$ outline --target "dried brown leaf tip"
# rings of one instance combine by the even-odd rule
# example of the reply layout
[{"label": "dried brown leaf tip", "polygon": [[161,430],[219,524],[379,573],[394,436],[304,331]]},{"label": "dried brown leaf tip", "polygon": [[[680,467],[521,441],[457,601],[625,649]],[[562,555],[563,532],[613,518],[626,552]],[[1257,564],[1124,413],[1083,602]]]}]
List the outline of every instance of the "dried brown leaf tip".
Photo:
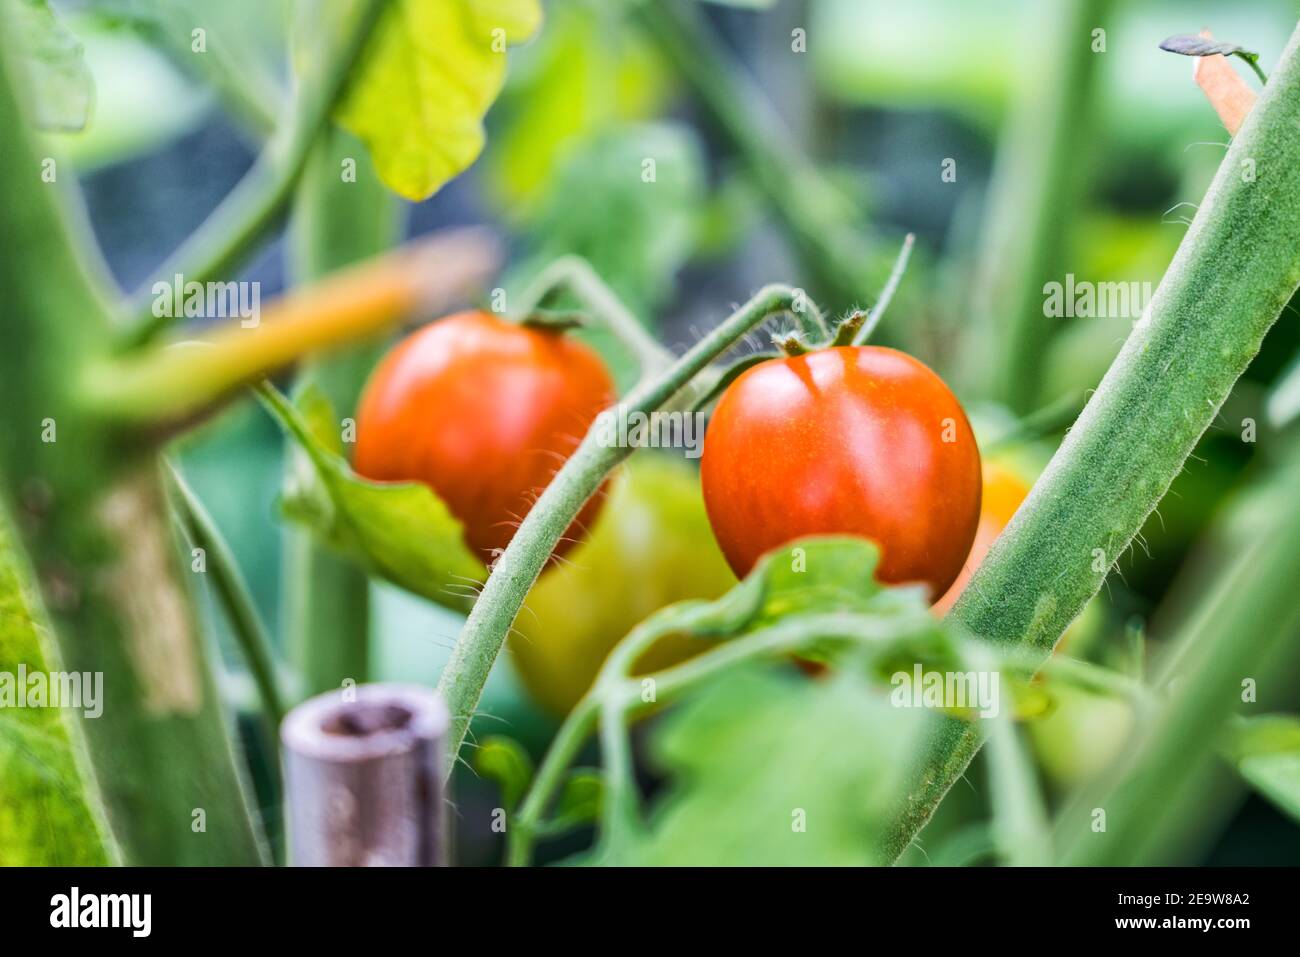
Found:
[{"label": "dried brown leaf tip", "polygon": [[1218,42],[1214,40],[1209,30],[1202,30],[1199,36],[1173,36],[1163,42],[1160,49],[1194,57],[1194,77],[1230,134],[1236,134],[1256,100],[1256,95],[1228,62],[1227,56],[1238,56],[1246,62],[1264,79],[1257,63],[1258,55],[1235,44]]}]

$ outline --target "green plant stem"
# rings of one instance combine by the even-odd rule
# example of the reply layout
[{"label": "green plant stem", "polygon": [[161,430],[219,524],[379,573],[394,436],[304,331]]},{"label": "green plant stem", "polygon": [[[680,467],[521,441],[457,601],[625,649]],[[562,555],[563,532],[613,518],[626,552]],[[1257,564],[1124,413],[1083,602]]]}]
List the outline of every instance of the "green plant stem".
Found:
[{"label": "green plant stem", "polygon": [[971,302],[974,317],[967,343],[968,367],[961,371],[984,394],[1022,413],[1033,408],[1039,383],[1043,350],[1060,321],[1045,317],[1043,283],[1060,276],[1068,233],[1064,225],[1070,222],[1087,178],[1097,74],[1107,54],[1093,53],[1091,31],[1103,25],[1111,0],[1066,0],[1041,6],[1041,33],[1046,36],[1042,69],[1020,71],[1024,82],[1022,99],[998,151],[990,192],[987,224],[975,270]]},{"label": "green plant stem", "polygon": [[884,315],[905,274],[915,240],[915,234],[908,233],[903,242],[894,265],[878,300],[853,338],[854,344],[862,345],[868,342]]},{"label": "green plant stem", "polygon": [[[805,271],[816,281],[822,301],[850,303],[865,299],[874,289],[870,244],[845,211],[851,204],[823,179],[774,110],[762,90],[714,36],[694,3],[671,0],[644,0],[632,6],[632,16],[686,83],[698,104],[739,155],[779,219]],[[820,342],[829,334],[822,327]]]},{"label": "green plant stem", "polygon": [[[304,82],[291,124],[269,142],[251,170],[200,227],[155,273],[169,283],[174,275],[183,275],[185,282],[203,283],[226,278],[281,216],[308,161],[313,146],[327,125],[333,110],[345,91],[354,66],[359,62],[371,34],[389,0],[359,0],[351,31],[337,43],[317,74]],[[136,347],[149,342],[174,320],[152,314],[152,281],[127,304],[124,322],[131,323],[124,337],[125,346]]]},{"label": "green plant stem", "polygon": [[[542,818],[568,767],[599,719],[605,762],[607,787],[614,786],[619,814],[635,813],[635,795],[622,794],[631,777],[625,749],[625,723],[627,718],[664,706],[741,664],[759,659],[787,655],[826,637],[851,637],[865,642],[898,637],[897,622],[884,623],[868,615],[835,613],[802,617],[771,625],[732,641],[725,642],[686,661],[651,674],[630,677],[635,664],[648,649],[672,630],[643,622],[611,651],[588,694],[574,707],[555,736],[525,798],[510,832],[507,862],[518,867],[528,863],[534,839],[543,831]],[[654,688],[653,696],[643,696],[642,689],[648,685]],[[922,620],[917,627],[928,630],[930,623]],[[611,757],[616,772],[610,772]]]},{"label": "green plant stem", "polygon": [[[283,583],[288,655],[300,680],[299,692],[305,696],[339,688],[347,677],[363,684],[371,676],[371,607],[369,578],[356,565],[317,543],[309,530],[296,527],[286,530]],[[393,245],[402,231],[400,208],[394,195],[380,182],[359,141],[337,129],[320,140],[299,186],[289,232],[290,265],[296,283],[311,282],[339,268],[379,253]],[[382,342],[373,340],[306,365],[295,382],[298,389],[312,384],[322,389],[340,416],[351,416],[367,376],[380,356]],[[339,173],[343,156],[357,157],[356,182],[344,183]],[[287,469],[293,470],[292,458],[303,455],[295,443],[286,443]]]},{"label": "green plant stem", "polygon": [[602,418],[617,414],[619,406],[629,414],[649,414],[662,406],[690,383],[691,379],[750,330],[777,313],[791,309],[798,291],[786,286],[772,285],[764,288],[710,332],[658,378],[641,381],[615,408],[604,412],[526,516],[511,541],[492,568],[481,595],[471,611],[437,686],[453,715],[448,736],[448,774],[454,766],[485,683],[525,597],[561,536],[584,504],[594,494],[610,470],[629,455],[633,449],[601,443]]},{"label": "green plant stem", "polygon": [[[973,633],[991,642],[1024,646],[1046,657],[1068,624],[1082,611],[1181,469],[1300,282],[1300,250],[1293,241],[1300,218],[1300,32],[1296,30],[1271,81],[1232,144],[1151,304],[1027,499],[970,582],[950,615]],[[947,722],[935,734],[917,780],[889,838],[887,852],[895,860],[917,835],[980,746],[979,730]],[[1242,178],[1247,158],[1254,161],[1256,177]]]},{"label": "green plant stem", "polygon": [[0,433],[0,484],[49,611],[63,669],[103,674],[103,715],[79,721],[113,834],[126,864],[256,864],[265,860],[259,833],[251,815],[206,651],[180,578],[156,459],[150,445],[129,443],[87,413],[77,392],[81,367],[99,358],[112,340],[105,292],[93,282],[83,254],[90,232],[69,203],[63,184],[41,182],[42,158],[19,104],[24,80],[11,53],[8,20],[0,16],[0,128],[6,132],[0,153],[0,180],[13,186],[0,210],[0,299],[7,305],[0,316],[5,337],[23,347],[0,351],[0,400],[7,425]]},{"label": "green plant stem", "polygon": [[270,733],[268,737],[271,753],[278,756],[278,727],[286,712],[285,700],[279,686],[275,659],[269,636],[257,612],[250,592],[234,556],[211,516],[176,468],[168,468],[168,475],[175,492],[181,518],[194,545],[204,550],[206,565],[211,571],[215,588],[229,620],[232,631],[254,682]]},{"label": "green plant stem", "polygon": [[537,308],[549,294],[561,288],[567,288],[634,358],[643,377],[656,375],[672,364],[674,356],[654,338],[584,258],[571,254],[551,262],[539,273],[520,296],[521,304],[515,314],[517,319],[523,319]]},{"label": "green plant stem", "polygon": [[[1067,842],[1064,864],[1118,866],[1165,862],[1155,859],[1170,832],[1191,814],[1201,817],[1204,789],[1187,789],[1191,780],[1217,763],[1215,748],[1222,743],[1232,710],[1242,707],[1242,683],[1247,677],[1268,685],[1266,663],[1293,653],[1300,644],[1300,602],[1293,585],[1300,577],[1300,510],[1294,506],[1294,490],[1300,486],[1300,451],[1293,449],[1288,462],[1256,495],[1252,505],[1264,504],[1271,521],[1259,524],[1260,537],[1241,552],[1198,604],[1198,613],[1181,635],[1156,684],[1167,689],[1176,678],[1177,686],[1152,721],[1146,723],[1136,752],[1120,771],[1078,797],[1062,814],[1057,830]],[[1106,811],[1106,831],[1092,831],[1093,808]]]},{"label": "green plant stem", "polygon": [[1003,715],[994,720],[989,736],[989,753],[990,803],[993,809],[993,836],[1003,862],[1010,866],[1044,866],[1051,862],[1050,831],[1048,817],[1032,761],[1016,724],[1009,716]]}]

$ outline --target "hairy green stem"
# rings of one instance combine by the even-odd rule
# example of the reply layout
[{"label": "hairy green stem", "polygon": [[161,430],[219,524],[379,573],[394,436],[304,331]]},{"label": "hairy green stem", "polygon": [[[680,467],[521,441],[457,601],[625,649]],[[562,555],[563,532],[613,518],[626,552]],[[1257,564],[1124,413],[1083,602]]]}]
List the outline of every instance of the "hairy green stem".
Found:
[{"label": "hairy green stem", "polygon": [[791,309],[799,292],[787,286],[772,285],[764,288],[710,332],[659,377],[641,382],[613,408],[604,412],[525,517],[506,550],[500,556],[466,622],[437,685],[453,716],[448,737],[448,774],[454,766],[485,683],[525,597],[563,533],[610,471],[633,450],[603,441],[604,420],[624,409],[628,415],[653,413],[689,384],[691,379],[750,330],[777,313]]},{"label": "hairy green stem", "polygon": [[158,468],[151,447],[131,444],[88,414],[76,392],[80,370],[110,346],[111,329],[104,291],[95,285],[83,256],[90,230],[67,202],[64,182],[42,182],[43,159],[19,106],[23,79],[10,52],[7,20],[0,16],[0,124],[6,139],[0,154],[0,180],[13,186],[0,210],[0,298],[6,305],[0,318],[6,338],[23,348],[0,351],[0,399],[7,423],[0,433],[0,482],[48,608],[63,668],[103,675],[103,715],[80,721],[111,829],[126,864],[256,864],[264,859],[260,835],[250,813],[208,654],[181,581]]},{"label": "hairy green stem", "polygon": [[[1296,29],[1268,86],[1233,142],[1153,300],[1037,484],[972,579],[950,615],[973,633],[992,642],[1023,645],[1046,657],[1066,627],[1081,612],[1173,481],[1300,282],[1300,248],[1293,242],[1300,219],[1300,31]],[[980,747],[979,730],[947,722],[934,737],[917,780],[886,849],[894,859],[905,850]]]},{"label": "hairy green stem", "polygon": [[905,274],[915,240],[915,234],[908,232],[902,244],[894,265],[879,298],[854,336],[853,343],[859,345],[867,343],[883,317]]},{"label": "hairy green stem", "polygon": [[551,262],[541,271],[520,296],[521,304],[516,313],[517,319],[523,319],[543,302],[549,294],[561,288],[567,288],[636,360],[642,376],[653,376],[672,364],[674,356],[651,335],[584,258],[571,254]]},{"label": "hairy green stem", "polygon": [[1039,31],[1047,37],[1043,69],[1023,72],[1024,97],[1000,146],[991,187],[986,229],[976,266],[972,302],[974,321],[967,345],[968,365],[962,372],[986,394],[1024,413],[1033,407],[1039,382],[1042,352],[1060,320],[1045,317],[1043,285],[1061,269],[1068,232],[1064,229],[1081,193],[1088,169],[1092,108],[1099,70],[1105,54],[1094,52],[1092,30],[1103,26],[1111,0],[1055,0],[1034,13],[1044,17]]},{"label": "hairy green stem", "polygon": [[[1265,665],[1289,644],[1292,651],[1300,644],[1300,602],[1293,585],[1300,577],[1300,509],[1294,507],[1294,490],[1300,486],[1300,450],[1293,449],[1288,463],[1246,503],[1271,517],[1269,522],[1258,522],[1260,537],[1246,548],[1197,605],[1199,613],[1181,635],[1156,685],[1167,689],[1176,678],[1177,686],[1153,720],[1145,724],[1138,749],[1122,770],[1084,793],[1063,812],[1057,829],[1068,842],[1063,863],[1081,865],[1124,865],[1165,862],[1151,860],[1178,822],[1203,810],[1204,792],[1186,787],[1194,775],[1204,774],[1222,740],[1230,714],[1243,706],[1243,680],[1250,679],[1267,689]],[[1093,829],[1095,807],[1106,812],[1105,831]]]},{"label": "hairy green stem", "polygon": [[[354,67],[359,62],[371,34],[389,0],[360,0],[349,34],[338,42],[317,73],[304,83],[291,124],[269,142],[253,167],[193,235],[155,273],[168,282],[177,274],[186,281],[203,283],[225,278],[248,255],[257,242],[280,218],[306,165],[314,144],[327,126],[334,107],[344,93]],[[132,324],[125,335],[125,344],[134,347],[150,341],[173,321],[173,317],[153,315],[151,282],[127,304],[124,320]]]}]

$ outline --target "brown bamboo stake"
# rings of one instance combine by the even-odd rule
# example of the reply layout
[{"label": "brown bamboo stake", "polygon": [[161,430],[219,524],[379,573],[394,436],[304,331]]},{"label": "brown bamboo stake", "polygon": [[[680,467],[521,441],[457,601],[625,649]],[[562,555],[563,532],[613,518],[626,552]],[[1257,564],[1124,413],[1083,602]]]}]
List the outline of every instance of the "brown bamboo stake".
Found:
[{"label": "brown bamboo stake", "polygon": [[442,774],[449,713],[440,696],[425,687],[400,684],[374,684],[323,693],[292,709],[281,726],[285,768],[286,812],[290,862],[296,866],[445,866],[447,862],[446,810]]}]

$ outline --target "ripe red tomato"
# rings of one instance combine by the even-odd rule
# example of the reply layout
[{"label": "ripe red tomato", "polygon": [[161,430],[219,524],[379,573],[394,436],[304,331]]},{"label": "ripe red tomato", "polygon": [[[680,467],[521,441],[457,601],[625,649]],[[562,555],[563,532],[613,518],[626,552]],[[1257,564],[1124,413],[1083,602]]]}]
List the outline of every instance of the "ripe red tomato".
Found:
[{"label": "ripe red tomato", "polygon": [[[520,326],[479,310],[450,316],[416,331],[388,353],[375,369],[359,402],[354,468],[361,476],[380,481],[422,481],[434,489],[465,527],[466,542],[488,563],[510,541],[518,524],[561,465],[571,455],[597,415],[614,401],[614,384],[601,358],[584,344],[554,331]],[[585,505],[555,549],[557,556],[573,546],[597,514],[604,494],[598,493]]]},{"label": "ripe red tomato", "polygon": [[981,468],[976,440],[958,400],[936,374],[918,360],[889,348],[847,345],[764,362],[746,371],[723,393],[706,434],[701,466],[705,505],[720,546],[738,577],[747,574],[761,555],[800,537],[844,533],[873,539],[883,551],[878,577],[886,583],[922,582],[930,586],[932,598],[942,595],[962,569],[980,520]]}]

